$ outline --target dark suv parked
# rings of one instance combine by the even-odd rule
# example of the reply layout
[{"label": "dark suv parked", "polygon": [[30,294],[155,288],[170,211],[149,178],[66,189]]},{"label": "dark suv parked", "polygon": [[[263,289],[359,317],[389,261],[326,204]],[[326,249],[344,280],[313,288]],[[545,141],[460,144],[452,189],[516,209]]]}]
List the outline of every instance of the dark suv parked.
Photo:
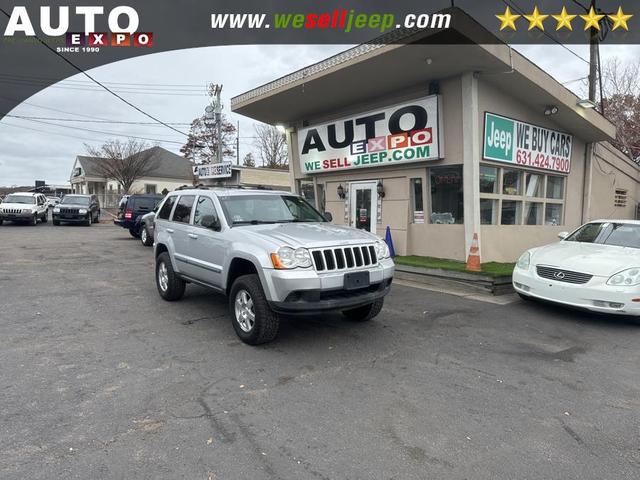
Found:
[{"label": "dark suv parked", "polygon": [[119,211],[118,218],[114,220],[114,223],[128,230],[133,237],[139,238],[142,226],[142,217],[148,213],[153,211],[164,196],[162,195],[140,194],[142,195],[131,195]]},{"label": "dark suv parked", "polygon": [[96,195],[90,195],[70,194],[64,196],[60,203],[52,209],[53,225],[59,225],[62,223],[82,223],[90,227],[92,223],[99,223],[100,215],[100,204]]}]

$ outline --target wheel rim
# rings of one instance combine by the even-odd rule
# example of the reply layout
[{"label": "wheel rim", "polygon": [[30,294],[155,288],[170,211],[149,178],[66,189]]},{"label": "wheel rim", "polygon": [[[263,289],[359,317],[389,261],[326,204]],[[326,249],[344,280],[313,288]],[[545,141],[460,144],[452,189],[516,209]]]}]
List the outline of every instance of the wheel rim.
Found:
[{"label": "wheel rim", "polygon": [[168,288],[168,271],[165,263],[161,262],[158,268],[158,280],[160,288],[163,292],[166,292]]},{"label": "wheel rim", "polygon": [[237,292],[235,299],[235,317],[241,329],[245,332],[250,332],[253,328],[255,324],[255,314],[253,302],[250,294],[246,290],[242,289]]},{"label": "wheel rim", "polygon": [[147,234],[146,229],[143,229],[141,233],[141,241],[144,243],[148,242],[147,241]]}]

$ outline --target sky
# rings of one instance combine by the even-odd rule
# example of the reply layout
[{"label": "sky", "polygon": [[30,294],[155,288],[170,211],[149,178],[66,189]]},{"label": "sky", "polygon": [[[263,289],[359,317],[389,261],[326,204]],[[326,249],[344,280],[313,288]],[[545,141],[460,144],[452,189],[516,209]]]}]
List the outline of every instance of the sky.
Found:
[{"label": "sky", "polygon": [[[188,132],[190,122],[202,114],[207,103],[206,84],[211,83],[224,84],[222,95],[226,117],[236,125],[240,122],[240,161],[249,152],[257,153],[253,145],[254,121],[230,112],[230,98],[346,49],[349,46],[329,45],[252,45],[210,47],[158,53],[117,62],[90,70],[91,75],[113,88],[128,100],[165,122],[176,123],[176,129]],[[148,118],[124,104],[108,93],[90,85],[86,77],[77,75],[43,90],[28,99],[9,113],[13,115],[40,117],[38,121],[6,117],[0,120],[0,186],[33,185],[35,180],[44,180],[49,184],[64,184],[68,182],[75,156],[86,154],[85,142],[96,147],[112,138],[134,136],[146,137],[151,145],[157,144],[177,153],[186,137],[161,125],[128,125],[90,122],[96,119],[136,122],[151,122]],[[586,77],[589,65],[581,58],[588,59],[588,46],[570,46],[575,55],[561,46],[529,45],[515,48],[563,83]],[[602,62],[615,56],[625,63],[640,59],[640,46],[605,46],[600,47]],[[584,80],[565,84],[577,93],[584,93]],[[87,120],[80,122],[67,122],[59,119]]]}]

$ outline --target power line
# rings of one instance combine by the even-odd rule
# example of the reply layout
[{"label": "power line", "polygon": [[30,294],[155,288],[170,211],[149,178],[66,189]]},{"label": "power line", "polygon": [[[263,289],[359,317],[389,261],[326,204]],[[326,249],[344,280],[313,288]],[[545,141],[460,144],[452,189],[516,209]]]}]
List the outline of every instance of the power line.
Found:
[{"label": "power line", "polygon": [[[29,120],[43,120],[67,122],[101,123],[112,124],[140,125],[149,126],[161,126],[156,123],[150,122],[138,122],[130,121],[108,120],[71,119],[67,118],[45,117],[17,115],[6,113],[7,114],[0,113],[0,115],[3,115],[7,117]],[[171,125],[175,125],[190,126],[192,122],[166,122]]]},{"label": "power line", "polygon": [[[177,87],[207,88],[207,81],[203,84],[173,84],[151,83],[125,82],[112,82],[104,81],[104,85],[121,85],[144,86],[154,86]],[[63,81],[66,82],[74,82],[91,84],[93,83],[85,80],[78,80],[70,78],[62,80],[52,77],[47,77],[32,75],[24,75],[8,73],[0,73],[0,76],[21,79],[45,80],[55,82]]]},{"label": "power line", "polygon": [[[584,62],[588,64],[591,63],[569,48],[568,47],[545,31],[541,31],[544,35],[568,51],[573,55]],[[525,15],[525,11],[520,7],[512,0],[501,0],[506,6],[510,6],[520,14]]]},{"label": "power line", "polygon": [[[66,63],[79,72],[83,74],[92,81],[97,84],[117,98],[137,111],[151,119],[184,136],[188,137],[189,135],[174,127],[165,123],[159,119],[143,110],[116,93],[106,86],[94,78],[81,68],[44,42],[39,36],[35,35],[35,38],[46,48],[55,55],[62,59]],[[0,10],[9,20],[11,17],[2,7]]]},{"label": "power line", "polygon": [[40,86],[48,88],[52,88],[66,90],[85,91],[99,93],[110,93],[117,92],[135,94],[142,94],[162,96],[182,96],[199,97],[206,96],[206,92],[198,93],[182,93],[170,91],[150,90],[130,90],[121,88],[108,92],[106,92],[98,87],[92,88],[88,85],[83,87],[75,86],[57,85],[35,84],[22,81],[0,79],[0,83],[3,83],[11,85],[19,85]]}]

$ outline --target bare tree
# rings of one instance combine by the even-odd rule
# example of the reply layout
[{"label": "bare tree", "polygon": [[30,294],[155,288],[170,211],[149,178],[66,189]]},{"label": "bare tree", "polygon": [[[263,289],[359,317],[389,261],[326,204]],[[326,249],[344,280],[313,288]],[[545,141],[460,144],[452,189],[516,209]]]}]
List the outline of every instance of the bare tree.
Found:
[{"label": "bare tree", "polygon": [[285,135],[274,126],[263,124],[256,124],[254,127],[256,135],[255,144],[261,158],[263,167],[281,169],[285,169],[288,167],[287,148]]},{"label": "bare tree", "polygon": [[614,58],[604,64],[602,74],[603,92],[602,105],[604,114],[616,127],[616,140],[615,145],[626,155],[634,161],[640,161],[640,60],[623,64],[618,58]]},{"label": "bare tree", "polygon": [[[206,125],[204,115],[193,120],[190,129],[189,135],[185,144],[180,150],[184,157],[196,164],[206,164],[213,163],[217,155],[218,146],[217,135],[213,128]],[[235,157],[236,128],[223,115],[222,120],[222,157]]]},{"label": "bare tree", "polygon": [[255,167],[255,160],[252,152],[246,154],[243,160],[243,166],[248,167]]},{"label": "bare tree", "polygon": [[90,156],[96,158],[95,167],[98,174],[108,179],[114,180],[120,184],[124,193],[129,195],[132,186],[136,180],[146,176],[157,167],[157,159],[153,158],[153,151],[147,143],[137,139],[130,138],[125,141],[111,140],[96,148],[90,145],[84,144]]}]

